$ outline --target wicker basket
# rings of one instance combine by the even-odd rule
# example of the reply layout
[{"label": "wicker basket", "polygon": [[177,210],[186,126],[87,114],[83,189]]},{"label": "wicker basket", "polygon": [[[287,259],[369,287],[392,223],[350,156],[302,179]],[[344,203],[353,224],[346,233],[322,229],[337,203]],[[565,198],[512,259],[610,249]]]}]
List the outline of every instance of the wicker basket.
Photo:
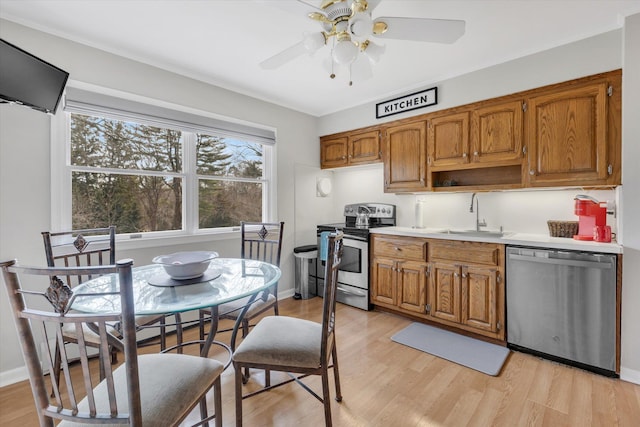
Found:
[{"label": "wicker basket", "polygon": [[571,238],[578,233],[578,221],[569,221],[551,220],[547,220],[550,236],[554,237],[558,237]]}]

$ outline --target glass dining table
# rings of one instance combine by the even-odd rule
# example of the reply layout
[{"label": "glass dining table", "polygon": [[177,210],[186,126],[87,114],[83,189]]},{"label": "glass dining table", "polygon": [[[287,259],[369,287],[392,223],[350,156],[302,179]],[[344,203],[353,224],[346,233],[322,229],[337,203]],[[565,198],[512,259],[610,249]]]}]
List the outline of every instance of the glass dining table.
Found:
[{"label": "glass dining table", "polygon": [[[204,341],[191,341],[177,346],[201,343],[201,356],[207,357],[211,347],[214,343],[226,348],[231,353],[234,349],[238,330],[243,318],[251,303],[265,290],[277,282],[281,276],[281,271],[276,265],[260,261],[231,258],[214,258],[201,278],[180,281],[171,279],[166,273],[161,265],[154,264],[134,267],[132,272],[133,278],[134,308],[136,315],[168,314],[178,314],[203,308],[211,308],[213,313],[209,333]],[[112,274],[93,278],[73,288],[75,298],[71,308],[79,312],[92,313],[120,312],[119,284],[117,274]],[[217,329],[217,308],[222,304],[249,297],[248,303],[238,317],[233,329],[230,347],[214,340]]]}]

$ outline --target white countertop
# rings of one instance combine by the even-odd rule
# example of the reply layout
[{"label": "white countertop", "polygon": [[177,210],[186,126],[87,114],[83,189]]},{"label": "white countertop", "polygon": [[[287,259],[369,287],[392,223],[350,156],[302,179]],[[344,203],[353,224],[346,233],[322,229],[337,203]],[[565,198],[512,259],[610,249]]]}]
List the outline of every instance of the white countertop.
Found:
[{"label": "white countertop", "polygon": [[468,241],[487,242],[514,245],[559,249],[619,254],[623,253],[623,247],[615,242],[609,243],[604,243],[589,241],[581,241],[568,238],[551,237],[547,235],[539,234],[530,234],[511,232],[507,232],[501,237],[478,236],[459,234],[448,234],[446,230],[429,228],[397,227],[380,227],[370,229],[370,233],[375,234],[396,235],[427,238]]}]

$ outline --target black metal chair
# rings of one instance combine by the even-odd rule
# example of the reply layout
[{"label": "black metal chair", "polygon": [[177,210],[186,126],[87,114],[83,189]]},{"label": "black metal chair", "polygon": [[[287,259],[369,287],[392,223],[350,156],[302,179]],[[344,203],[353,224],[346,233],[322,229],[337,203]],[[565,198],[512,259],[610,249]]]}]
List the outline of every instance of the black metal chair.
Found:
[{"label": "black metal chair", "polygon": [[[235,374],[236,426],[243,426],[242,401],[247,398],[294,381],[301,383],[303,387],[324,404],[325,420],[326,426],[332,426],[328,370],[333,367],[336,392],[336,400],[340,402],[342,398],[340,386],[335,335],[335,314],[338,268],[342,258],[343,249],[342,233],[334,233],[328,237],[328,253],[326,266],[322,324],[308,320],[283,316],[269,316],[260,320],[239,345],[232,357]],[[242,385],[246,378],[241,371],[244,369],[252,368],[301,374],[297,377],[292,375],[292,379],[273,385],[267,385],[255,392],[243,396]],[[309,375],[320,375],[322,380],[323,397],[318,395],[299,380]]]},{"label": "black metal chair", "polygon": [[[133,303],[132,260],[119,261],[116,265],[81,267],[21,267],[14,260],[0,262],[0,267],[13,313],[29,375],[32,390],[41,426],[53,426],[55,420],[62,420],[58,426],[66,427],[98,424],[102,425],[155,426],[175,426],[182,422],[199,403],[201,418],[208,420],[215,418],[216,426],[221,426],[221,386],[220,375],[225,367],[219,362],[211,359],[179,354],[137,355],[135,315]],[[67,276],[118,274],[120,289],[112,293],[120,295],[121,312],[93,314],[76,313],[68,311],[77,296],[61,278]],[[49,397],[43,365],[37,356],[41,343],[47,350],[43,352],[44,366],[53,369],[50,341],[55,341],[59,348],[63,377],[61,384],[51,378],[53,394]],[[113,321],[121,324],[124,363],[114,370],[109,362],[108,330]],[[99,337],[101,343],[97,348],[104,367],[104,381],[96,380],[90,366],[87,348],[87,329]],[[62,332],[66,327],[76,331],[80,363],[71,368]],[[208,417],[205,394],[214,388],[215,415]],[[30,289],[42,284],[45,277],[51,283],[44,292],[23,290],[22,282],[30,281]],[[53,310],[34,309],[31,300],[37,297],[48,300]]]}]

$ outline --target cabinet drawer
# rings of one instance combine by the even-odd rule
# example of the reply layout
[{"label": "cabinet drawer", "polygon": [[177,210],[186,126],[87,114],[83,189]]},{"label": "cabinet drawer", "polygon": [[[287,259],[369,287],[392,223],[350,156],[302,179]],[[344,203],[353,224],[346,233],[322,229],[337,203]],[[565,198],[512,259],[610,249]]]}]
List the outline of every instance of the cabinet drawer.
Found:
[{"label": "cabinet drawer", "polygon": [[431,260],[440,260],[453,261],[461,264],[466,263],[499,266],[501,262],[500,250],[502,245],[490,243],[453,241],[436,241],[432,240],[430,243]]},{"label": "cabinet drawer", "polygon": [[427,258],[427,241],[423,239],[406,237],[388,237],[374,236],[373,241],[373,252],[374,256],[399,258],[403,260],[409,260],[422,261],[426,262]]}]

